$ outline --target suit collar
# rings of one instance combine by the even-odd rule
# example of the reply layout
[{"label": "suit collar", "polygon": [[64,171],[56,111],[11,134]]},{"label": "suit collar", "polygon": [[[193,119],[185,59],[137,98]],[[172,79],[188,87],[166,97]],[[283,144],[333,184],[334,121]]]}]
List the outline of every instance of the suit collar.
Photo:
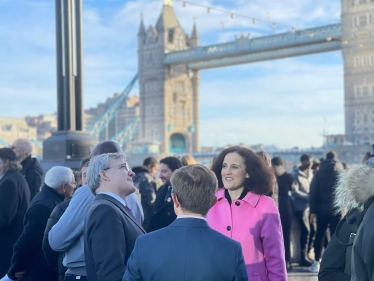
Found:
[{"label": "suit collar", "polygon": [[113,197],[109,195],[101,193],[96,195],[95,200],[103,199],[109,201],[115,205],[130,219],[145,233],[146,233],[142,226],[137,221],[131,213],[127,210],[123,204]]},{"label": "suit collar", "polygon": [[209,227],[207,221],[201,219],[195,218],[178,218],[180,219],[176,219],[173,223],[171,223],[169,227]]},{"label": "suit collar", "polygon": [[[248,192],[246,196],[241,200],[247,202],[250,204],[254,207],[256,207],[260,199],[261,195],[256,194],[252,192]],[[219,201],[226,198],[224,193],[225,189],[224,188],[220,188],[216,193],[217,200]]]}]

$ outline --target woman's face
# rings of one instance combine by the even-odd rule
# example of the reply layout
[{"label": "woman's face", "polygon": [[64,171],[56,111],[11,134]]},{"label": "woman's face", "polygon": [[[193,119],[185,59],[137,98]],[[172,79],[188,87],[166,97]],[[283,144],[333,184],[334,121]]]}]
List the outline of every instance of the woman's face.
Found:
[{"label": "woman's face", "polygon": [[224,187],[229,190],[236,190],[244,187],[244,182],[247,174],[244,159],[238,154],[234,152],[226,155],[222,164],[222,168],[221,172],[222,180]]}]

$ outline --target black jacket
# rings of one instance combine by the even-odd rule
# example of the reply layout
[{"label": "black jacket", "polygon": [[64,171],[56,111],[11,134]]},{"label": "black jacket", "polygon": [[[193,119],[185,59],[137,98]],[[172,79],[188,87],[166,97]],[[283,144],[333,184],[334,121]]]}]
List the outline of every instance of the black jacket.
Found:
[{"label": "black jacket", "polygon": [[154,231],[168,226],[176,219],[176,215],[174,211],[174,207],[173,202],[171,198],[171,190],[170,183],[167,183],[160,187],[157,191],[156,197],[156,201],[154,205],[153,212],[148,225],[147,232]]},{"label": "black jacket", "polygon": [[65,196],[58,194],[56,190],[45,185],[44,185],[39,193],[34,198],[31,202],[24,219],[24,229],[20,237],[14,247],[13,253],[13,257],[11,262],[11,266],[7,274],[11,279],[16,280],[15,273],[25,271],[23,281],[32,281],[36,280],[41,281],[52,281],[58,279],[57,273],[47,263],[42,250],[42,243],[44,231],[49,217],[56,205],[62,202]]},{"label": "black jacket", "polygon": [[133,180],[134,184],[138,189],[141,195],[141,202],[143,210],[144,215],[144,219],[143,226],[146,229],[148,225],[150,218],[152,214],[153,208],[156,198],[156,185],[155,178],[151,175],[149,173],[148,169],[144,166],[139,166],[132,169],[136,174]]},{"label": "black jacket", "polygon": [[23,219],[29,205],[30,195],[28,186],[22,175],[16,171],[7,171],[0,180],[0,277],[3,277],[7,272],[10,266],[12,257],[13,247],[23,230]]},{"label": "black jacket", "polygon": [[318,276],[319,281],[347,281],[351,280],[351,263],[352,243],[350,240],[351,233],[356,233],[363,218],[364,212],[353,208],[339,224],[334,234],[331,238],[324,252],[320,266],[320,270]]},{"label": "black jacket", "polygon": [[145,234],[144,230],[131,213],[127,210],[123,204],[114,198],[106,194],[97,194],[89,209],[85,220],[84,237],[84,251],[87,274],[87,279],[91,281],[104,280],[121,280],[126,269],[126,264],[134,247],[135,242],[139,235]]},{"label": "black jacket", "polygon": [[43,171],[40,165],[38,160],[36,158],[32,158],[31,155],[21,162],[22,168],[21,173],[25,178],[30,190],[30,200],[32,200],[35,196],[40,190],[40,189],[42,182]]},{"label": "black jacket", "polygon": [[320,168],[315,174],[311,183],[310,190],[309,200],[310,206],[310,212],[324,216],[331,216],[334,211],[334,206],[333,208],[335,185],[336,187],[339,172],[343,171],[343,167],[341,163],[335,160],[326,160],[320,164]]},{"label": "black jacket", "polygon": [[353,257],[352,260],[352,280],[363,281],[374,281],[374,238],[374,201],[372,196],[366,213],[357,232],[355,240],[353,245],[352,252]]},{"label": "black jacket", "polygon": [[42,248],[46,259],[48,264],[53,267],[58,274],[60,280],[63,280],[67,268],[63,266],[62,262],[64,256],[64,252],[57,252],[53,250],[50,246],[48,239],[48,234],[51,229],[59,220],[66,210],[70,203],[70,199],[66,201],[59,204],[55,207],[48,220],[45,230],[42,244]]}]

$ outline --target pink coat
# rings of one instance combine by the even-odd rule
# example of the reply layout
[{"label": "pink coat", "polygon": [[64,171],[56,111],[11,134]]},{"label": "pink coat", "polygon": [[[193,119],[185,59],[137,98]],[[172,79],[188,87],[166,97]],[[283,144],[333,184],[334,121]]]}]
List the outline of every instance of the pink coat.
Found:
[{"label": "pink coat", "polygon": [[254,281],[279,281],[288,280],[286,271],[283,238],[279,213],[274,201],[270,197],[249,192],[242,200],[232,200],[231,207],[224,195],[224,189],[222,188],[216,192],[217,202],[210,210],[207,216],[207,220],[210,226],[217,231],[241,243],[249,280]]}]

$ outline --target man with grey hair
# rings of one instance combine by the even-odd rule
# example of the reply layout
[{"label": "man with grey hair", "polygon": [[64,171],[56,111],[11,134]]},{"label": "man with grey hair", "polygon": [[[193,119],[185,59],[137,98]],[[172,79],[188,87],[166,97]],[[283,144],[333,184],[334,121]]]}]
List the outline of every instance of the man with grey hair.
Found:
[{"label": "man with grey hair", "polygon": [[85,221],[84,236],[84,247],[87,275],[87,279],[91,281],[104,280],[121,280],[126,268],[126,263],[133,249],[137,237],[145,232],[141,225],[135,218],[125,202],[126,197],[135,192],[136,189],[132,180],[135,174],[130,169],[128,163],[126,163],[124,155],[120,153],[109,153],[96,156],[91,159],[87,173],[88,184],[96,197],[88,211]]},{"label": "man with grey hair", "polygon": [[167,227],[141,236],[137,240],[133,251],[127,265],[127,269],[122,281],[147,281],[204,280],[224,281],[228,280],[243,281],[248,279],[240,243],[233,240],[210,228],[207,223],[205,217],[211,207],[216,201],[215,193],[218,183],[215,174],[203,165],[190,165],[178,169],[171,175],[172,193],[172,198],[177,219]]},{"label": "man with grey hair", "polygon": [[1,281],[17,280],[30,281],[36,280],[41,281],[48,281],[57,280],[57,273],[47,264],[42,249],[42,241],[45,227],[48,219],[55,206],[60,203],[66,198],[70,197],[76,185],[72,170],[68,168],[59,166],[55,166],[46,173],[45,181],[41,191],[34,198],[31,202],[24,219],[24,229],[20,237],[14,247],[11,265],[5,277]]},{"label": "man with grey hair", "polygon": [[[49,232],[48,238],[51,248],[56,251],[64,252],[65,256],[62,264],[67,268],[65,281],[80,279],[82,281],[87,280],[86,267],[84,253],[84,238],[83,234],[84,228],[84,221],[87,214],[88,210],[95,198],[88,185],[84,185],[77,190],[74,194],[67,209],[58,221]],[[119,144],[113,141],[103,141],[95,146],[92,150],[90,157],[92,158],[98,155],[109,153],[123,153]],[[138,222],[142,223],[143,217],[142,207],[136,194],[133,193],[126,197],[125,201],[127,205],[131,210]],[[126,177],[121,180],[126,180]]]},{"label": "man with grey hair", "polygon": [[20,172],[25,178],[30,190],[30,200],[32,200],[36,194],[40,191],[42,181],[43,171],[37,159],[32,157],[32,143],[27,139],[21,138],[14,141],[10,148],[14,151],[17,157],[17,161],[21,164],[22,168]]}]

